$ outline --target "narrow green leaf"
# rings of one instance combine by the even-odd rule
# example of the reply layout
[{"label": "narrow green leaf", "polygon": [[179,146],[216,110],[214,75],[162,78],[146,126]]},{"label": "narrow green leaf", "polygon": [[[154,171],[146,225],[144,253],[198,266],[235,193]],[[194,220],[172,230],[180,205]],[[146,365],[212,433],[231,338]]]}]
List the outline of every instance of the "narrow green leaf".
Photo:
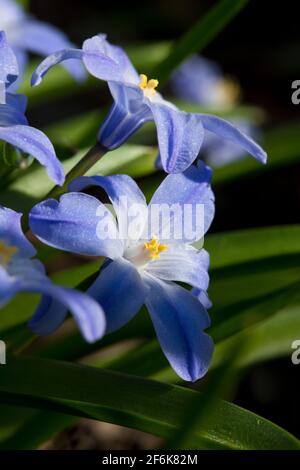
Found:
[{"label": "narrow green leaf", "polygon": [[215,412],[215,405],[220,396],[225,397],[234,390],[238,382],[238,375],[236,374],[235,365],[236,360],[245,345],[245,336],[232,343],[231,349],[227,351],[227,355],[222,365],[218,370],[218,374],[213,374],[201,390],[202,394],[195,397],[191,402],[180,426],[177,432],[176,431],[167,444],[166,448],[179,449],[189,449],[193,448],[193,435],[197,430],[207,426]]},{"label": "narrow green leaf", "polygon": [[[265,321],[257,325],[252,327],[247,330],[249,340],[243,352],[238,359],[236,366],[241,368],[249,366],[259,362],[266,361],[285,356],[291,356],[293,351],[292,344],[295,340],[299,338],[297,334],[300,330],[300,305],[292,305],[280,311],[275,315],[269,318]],[[224,358],[231,346],[232,342],[241,336],[241,333],[240,333],[219,343],[216,348],[212,366],[216,367],[223,363]]]},{"label": "narrow green leaf", "polygon": [[230,232],[226,232],[215,234],[211,234],[205,237],[205,248],[209,251],[211,259],[211,268],[214,269],[249,261],[253,261],[271,257],[286,255],[300,254],[300,225],[288,225],[286,226],[279,226],[250,229]]},{"label": "narrow green leaf", "polygon": [[[98,419],[131,427],[163,437],[169,437],[182,421],[188,405],[198,392],[183,388],[110,371],[80,365],[26,357],[9,357],[8,362],[1,372],[0,395],[2,403],[7,403],[64,412],[68,414]],[[206,427],[199,429],[193,439],[193,446],[197,448],[260,449],[300,449],[299,441],[288,433],[267,420],[237,406],[223,401],[217,401],[213,418]]]}]

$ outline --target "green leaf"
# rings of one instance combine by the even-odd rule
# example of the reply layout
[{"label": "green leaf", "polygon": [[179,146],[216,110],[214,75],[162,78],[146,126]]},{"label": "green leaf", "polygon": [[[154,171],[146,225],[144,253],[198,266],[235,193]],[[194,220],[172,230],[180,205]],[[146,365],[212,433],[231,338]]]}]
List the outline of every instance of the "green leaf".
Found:
[{"label": "green leaf", "polygon": [[287,225],[285,226],[278,226],[249,229],[237,231],[212,234],[205,237],[205,248],[210,252],[211,269],[220,268],[245,262],[258,260],[278,256],[300,254],[300,225]]},{"label": "green leaf", "polygon": [[[198,392],[183,388],[113,372],[80,365],[26,357],[9,357],[7,365],[1,371],[0,396],[3,403],[60,411],[68,414],[102,420],[131,427],[163,437],[169,437],[181,422],[188,406]],[[261,449],[300,449],[299,441],[288,433],[267,420],[237,406],[223,401],[217,401],[215,407],[215,413],[207,426],[197,430],[193,437],[193,446],[197,448]]]},{"label": "green leaf", "polygon": [[165,82],[170,76],[173,70],[190,55],[194,53],[199,52],[213,40],[218,34],[239,12],[246,5],[248,0],[219,0],[215,6],[211,8],[206,15],[202,18],[182,37],[174,44],[170,53],[157,67],[155,67],[151,75],[153,77],[158,77],[160,83]]},{"label": "green leaf", "polygon": [[[247,329],[248,340],[245,348],[236,363],[236,367],[242,368],[247,367],[256,363],[266,361],[285,356],[291,355],[293,351],[292,346],[293,341],[298,338],[296,332],[300,331],[300,305],[292,305],[287,307],[258,325]],[[223,341],[218,344],[215,350],[212,367],[217,367],[222,364],[225,357],[233,342],[241,336],[241,332]]]},{"label": "green leaf", "polygon": [[[131,144],[126,144],[120,148],[108,153],[96,164],[87,172],[88,176],[99,174],[107,175],[117,173],[126,173],[133,177],[143,176],[149,173],[153,172],[154,164],[157,153],[156,148]],[[12,183],[8,189],[0,193],[0,203],[19,211],[25,212],[30,210],[33,205],[47,194],[53,186],[53,182],[48,177],[45,169],[38,165],[36,165],[29,171]],[[70,171],[81,159],[88,149],[81,151],[74,156],[63,161],[63,165],[66,173]]]},{"label": "green leaf", "polygon": [[245,338],[239,338],[239,340],[232,344],[231,350],[227,351],[227,355],[221,367],[219,367],[217,374],[212,374],[201,390],[202,394],[197,396],[192,400],[188,409],[177,432],[174,433],[166,446],[167,448],[178,449],[189,449],[193,448],[193,434],[199,429],[204,428],[210,421],[215,411],[215,405],[220,397],[226,397],[230,393],[231,394],[236,387],[239,379],[235,369],[235,363],[245,345]]}]

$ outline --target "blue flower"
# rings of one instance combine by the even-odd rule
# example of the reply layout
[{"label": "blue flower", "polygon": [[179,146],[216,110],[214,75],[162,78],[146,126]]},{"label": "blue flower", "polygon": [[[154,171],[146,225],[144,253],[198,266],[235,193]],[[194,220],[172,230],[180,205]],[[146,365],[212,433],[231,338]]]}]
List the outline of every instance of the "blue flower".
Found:
[{"label": "blue flower", "polygon": [[196,103],[206,107],[218,109],[234,105],[240,96],[240,88],[238,83],[233,79],[225,76],[218,64],[203,57],[197,55],[193,55],[182,64],[174,73],[171,79],[171,88],[176,96],[192,103]]},{"label": "blue flower", "polygon": [[[72,47],[72,44],[64,34],[56,28],[46,23],[36,20],[30,15],[26,14],[21,5],[13,0],[0,0],[0,30],[5,31],[10,45],[12,47],[17,58],[20,73],[19,80],[22,77],[27,65],[29,52],[44,56],[50,54],[59,49],[67,47]],[[73,61],[67,65],[67,69],[77,80],[81,80],[85,78],[85,72],[83,67],[79,64]],[[17,87],[17,81],[14,85],[14,91]]]},{"label": "blue flower", "polygon": [[18,77],[18,66],[12,49],[8,46],[4,32],[0,32],[0,139],[12,145],[25,153],[29,154],[36,158],[41,164],[45,166],[49,176],[56,184],[62,185],[65,179],[62,165],[56,156],[53,146],[45,134],[39,130],[29,126],[25,116],[26,104],[26,97],[19,95],[9,93],[7,90]]},{"label": "blue flower", "polygon": [[101,145],[109,149],[117,148],[122,144],[138,129],[147,121],[154,121],[156,125],[160,156],[164,170],[169,173],[176,173],[181,172],[188,168],[196,158],[202,145],[205,129],[215,133],[220,137],[235,142],[261,162],[266,163],[266,155],[260,146],[227,121],[215,116],[203,114],[182,112],[169,102],[163,99],[157,91],[158,79],[149,79],[144,75],[139,75],[122,49],[109,43],[104,35],[99,35],[84,41],[82,49],[65,49],[47,57],[37,68],[32,77],[32,84],[37,85],[48,70],[56,64],[69,59],[81,59],[89,72],[94,76],[102,80],[106,80],[114,99],[114,103],[99,132],[98,139]]},{"label": "blue flower", "polygon": [[[59,201],[50,199],[35,205],[29,216],[31,230],[41,241],[59,249],[90,256],[103,256],[108,258],[97,278],[87,291],[101,304],[105,312],[107,324],[106,332],[111,332],[121,327],[133,318],[145,303],[149,312],[159,341],[166,357],[179,376],[185,380],[195,381],[206,373],[212,356],[213,346],[212,340],[204,331],[210,324],[207,308],[211,306],[206,293],[209,281],[208,273],[209,257],[207,251],[195,249],[192,243],[200,239],[211,224],[214,214],[214,198],[210,185],[211,171],[200,162],[199,167],[192,166],[183,173],[168,175],[154,194],[148,207],[142,192],[129,176],[123,175],[81,177],[74,180],[70,187],[71,192],[62,196]],[[194,216],[190,219],[191,236],[183,232],[180,238],[176,237],[172,228],[175,216],[173,212],[165,213],[166,208],[176,207],[181,210],[187,205],[195,211],[199,204],[204,205],[204,221],[201,227]],[[80,191],[94,184],[105,190],[112,204],[117,217],[96,198]],[[159,210],[157,218],[160,222],[153,226],[152,213],[158,206]],[[195,290],[191,291],[177,284],[176,281],[193,286]],[[128,230],[130,220],[135,230]]]},{"label": "blue flower", "polygon": [[18,293],[23,292],[32,292],[44,295],[35,313],[29,323],[29,327],[37,334],[46,335],[58,328],[64,320],[66,314],[69,309],[86,340],[92,342],[100,338],[105,330],[105,319],[103,311],[99,304],[88,295],[75,290],[54,285],[46,275],[43,265],[37,260],[31,259],[36,253],[34,248],[24,235],[20,225],[21,214],[7,208],[0,206],[0,307],[2,307]]}]

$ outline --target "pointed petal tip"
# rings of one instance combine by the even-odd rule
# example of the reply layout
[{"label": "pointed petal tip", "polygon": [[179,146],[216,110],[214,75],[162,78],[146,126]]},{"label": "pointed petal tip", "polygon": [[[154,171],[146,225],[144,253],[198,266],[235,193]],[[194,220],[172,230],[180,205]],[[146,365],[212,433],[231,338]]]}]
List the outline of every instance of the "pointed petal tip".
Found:
[{"label": "pointed petal tip", "polygon": [[264,151],[262,151],[261,158],[261,160],[263,164],[267,164],[268,156],[266,152]]},{"label": "pointed petal tip", "polygon": [[39,85],[42,81],[42,79],[40,75],[35,72],[32,74],[31,81],[31,86],[34,87]]},{"label": "pointed petal tip", "polygon": [[55,182],[58,186],[62,187],[64,185],[65,179],[65,175],[63,171],[62,173],[58,174],[55,180]]}]

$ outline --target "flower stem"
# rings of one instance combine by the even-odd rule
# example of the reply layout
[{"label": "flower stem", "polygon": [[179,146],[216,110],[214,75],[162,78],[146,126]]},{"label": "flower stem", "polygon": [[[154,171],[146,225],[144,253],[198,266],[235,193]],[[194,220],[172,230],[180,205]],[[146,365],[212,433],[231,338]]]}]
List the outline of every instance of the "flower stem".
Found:
[{"label": "flower stem", "polygon": [[97,143],[96,145],[89,150],[86,154],[70,171],[66,176],[65,181],[63,186],[56,186],[47,194],[46,198],[56,198],[63,194],[67,190],[68,186],[72,180],[79,176],[82,176],[107,153],[108,149]]}]

